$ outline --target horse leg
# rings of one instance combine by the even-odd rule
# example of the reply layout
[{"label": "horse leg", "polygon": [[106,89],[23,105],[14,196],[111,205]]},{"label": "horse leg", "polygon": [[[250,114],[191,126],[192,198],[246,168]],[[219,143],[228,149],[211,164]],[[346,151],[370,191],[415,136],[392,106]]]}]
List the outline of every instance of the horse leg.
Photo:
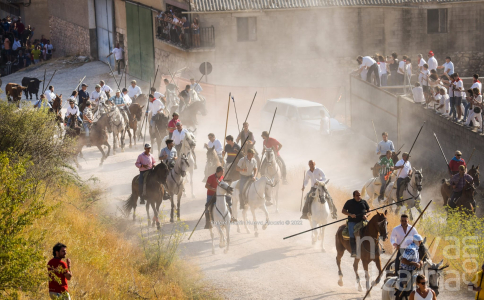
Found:
[{"label": "horse leg", "polygon": [[244,224],[245,230],[246,228],[246,233],[249,234],[251,233],[248,226],[247,217],[247,208],[244,208],[242,212],[243,216]]},{"label": "horse leg", "polygon": [[145,206],[146,208],[146,210],[148,222],[148,228],[150,227],[152,223],[151,224],[151,220],[149,212],[150,202],[152,201],[148,200],[147,201]]},{"label": "horse leg", "polygon": [[[381,260],[379,256],[377,256],[374,260],[374,261],[379,272],[379,274],[382,274],[382,271]],[[379,284],[380,280],[379,276],[378,278],[377,276],[377,280],[372,282],[372,286],[376,285],[374,284]]]},{"label": "horse leg", "polygon": [[102,155],[101,161],[99,166],[102,166],[105,159],[105,154],[103,148],[102,150],[102,145],[97,145],[98,148]]},{"label": "horse leg", "polygon": [[255,213],[255,209],[252,207],[250,207],[253,218],[254,228],[255,233],[255,237],[258,237],[258,232],[257,221]]},{"label": "horse leg", "polygon": [[180,221],[180,212],[181,200],[182,196],[180,192],[177,197],[177,221]]},{"label": "horse leg", "polygon": [[264,211],[266,218],[266,222],[262,227],[263,230],[265,230],[269,224],[269,215],[267,209],[267,208],[264,204],[262,207],[263,212]]},{"label": "horse leg", "polygon": [[[341,269],[341,259],[343,255],[345,250],[343,246],[341,246],[342,249],[337,249],[337,254],[336,260],[338,268],[338,274],[339,278],[338,283],[339,286],[343,286],[343,275]],[[339,241],[337,236],[336,239],[336,244],[337,248],[338,248],[338,243]]]},{"label": "horse leg", "polygon": [[[312,245],[316,245],[315,244],[318,238],[318,230],[312,230]],[[313,221],[312,215],[309,220],[310,221],[310,225],[312,229],[316,227],[317,225],[317,223],[314,219]]]},{"label": "horse leg", "polygon": [[226,249],[224,251],[225,255],[229,250],[230,240],[230,220],[228,220],[225,225],[226,233],[226,240],[227,244],[226,245]]},{"label": "horse leg", "polygon": [[353,266],[356,277],[357,284],[358,286],[358,291],[361,292],[362,290],[362,288],[359,275],[358,274],[358,265],[360,260],[359,258],[355,258]]},{"label": "horse leg", "polygon": [[170,222],[173,223],[174,223],[174,211],[175,207],[174,200],[174,195],[170,195],[171,207],[170,218]]},{"label": "horse leg", "polygon": [[124,127],[121,132],[121,151],[124,152],[125,144],[125,140],[126,130]]},{"label": "horse leg", "polygon": [[210,231],[210,232],[212,243],[212,254],[215,254],[214,239],[213,226],[209,229]]},{"label": "horse leg", "polygon": [[[324,239],[325,231],[325,227],[323,227],[319,230],[321,230],[320,234],[321,244],[321,250],[324,254],[326,251],[324,247]],[[326,221],[325,223],[327,223]]]},{"label": "horse leg", "polygon": [[366,285],[366,290],[368,291],[370,288],[370,277],[368,269],[369,263],[369,261],[362,260],[365,275]]},{"label": "horse leg", "polygon": [[193,173],[193,169],[190,173],[190,183],[191,189],[192,199],[196,198],[195,197],[194,192],[194,186]]},{"label": "horse leg", "polygon": [[219,247],[221,248],[225,248],[225,236],[223,232],[222,227],[224,225],[218,224],[217,227],[217,229],[219,233],[220,238]]},{"label": "horse leg", "polygon": [[279,211],[278,206],[278,198],[279,186],[279,182],[276,187],[275,197],[276,209],[276,213],[280,212]]}]

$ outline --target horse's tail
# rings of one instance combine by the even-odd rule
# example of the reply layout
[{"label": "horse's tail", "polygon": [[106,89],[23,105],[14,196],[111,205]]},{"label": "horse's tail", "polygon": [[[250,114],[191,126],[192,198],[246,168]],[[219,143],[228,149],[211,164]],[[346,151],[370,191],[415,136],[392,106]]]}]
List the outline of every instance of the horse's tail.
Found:
[{"label": "horse's tail", "polygon": [[125,202],[123,206],[124,211],[127,215],[128,214],[132,211],[131,210],[136,208],[137,204],[138,197],[134,197],[136,196],[132,193],[128,199]]}]

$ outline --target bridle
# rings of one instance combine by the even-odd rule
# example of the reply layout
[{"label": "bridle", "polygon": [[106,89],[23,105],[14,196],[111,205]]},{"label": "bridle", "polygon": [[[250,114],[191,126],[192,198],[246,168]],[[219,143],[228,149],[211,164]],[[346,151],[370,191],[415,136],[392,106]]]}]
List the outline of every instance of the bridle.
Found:
[{"label": "bridle", "polygon": [[[415,171],[415,173],[411,177],[416,179],[414,180],[411,179],[409,185],[408,183],[406,191],[411,195],[411,197],[415,200],[420,197],[420,192],[422,189],[422,183],[421,185],[422,179],[422,175],[420,171]],[[411,187],[413,191],[417,190],[417,194],[415,196],[409,189],[409,187]],[[412,185],[412,181],[416,182],[415,183],[415,186]]]},{"label": "bridle", "polygon": [[[387,226],[388,222],[386,217],[383,217],[385,218],[377,223],[378,227],[378,231],[379,235],[383,238],[384,242],[388,237],[388,233]],[[373,251],[373,252],[367,249],[364,245],[364,240],[361,245],[362,248],[373,256],[375,256],[377,253],[379,256],[380,252],[378,251]],[[375,247],[377,247],[377,245],[380,245],[379,240],[379,236],[375,237],[371,236],[366,236],[372,238],[374,242]],[[368,228],[369,223],[366,227]]]},{"label": "bridle", "polygon": [[[176,185],[177,187],[177,193],[175,194],[178,194],[180,190],[180,187],[184,180],[180,179],[180,183],[178,183],[174,177],[173,173],[174,173],[178,176],[179,175],[181,175],[181,172],[180,174],[176,172],[176,166],[171,170],[170,174],[172,179]],[[183,155],[180,159],[182,160],[181,165],[183,162],[187,164],[188,167],[190,167],[190,165],[187,157]]]},{"label": "bridle", "polygon": [[[259,180],[265,177],[267,182],[265,183],[266,187],[268,185],[272,187],[274,187],[275,186],[271,179],[265,175],[263,176],[261,176],[261,178]],[[264,197],[260,195],[254,183],[254,189],[259,198],[264,198]],[[247,193],[249,193],[250,189],[252,185],[253,184],[249,185],[248,190],[247,188]],[[242,186],[241,188],[243,188]]]}]

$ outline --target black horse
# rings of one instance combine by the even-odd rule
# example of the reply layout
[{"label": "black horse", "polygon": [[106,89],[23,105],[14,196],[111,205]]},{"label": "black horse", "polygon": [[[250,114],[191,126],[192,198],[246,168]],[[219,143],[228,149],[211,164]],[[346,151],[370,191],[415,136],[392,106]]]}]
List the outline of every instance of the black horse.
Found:
[{"label": "black horse", "polygon": [[[149,172],[145,178],[146,182],[146,189],[144,198],[146,201],[146,208],[148,220],[148,226],[154,225],[156,224],[158,231],[160,228],[160,223],[158,218],[159,210],[164,194],[166,181],[169,171],[167,165],[161,162],[151,170]],[[132,193],[124,205],[124,210],[128,215],[133,209],[133,222],[135,219],[136,215],[135,211],[137,206],[137,202],[138,198],[141,194],[138,183],[139,174],[132,179]],[[151,223],[151,219],[149,213],[149,208],[150,204],[154,212],[153,223]]]},{"label": "black horse", "polygon": [[200,111],[203,117],[207,115],[206,102],[204,99],[203,100],[192,102],[189,106],[185,107],[181,113],[180,114],[180,120],[183,120],[184,124],[187,128],[190,127],[195,128],[198,124],[197,115]]},{"label": "black horse", "polygon": [[149,120],[145,126],[149,126],[149,130],[151,142],[152,146],[156,140],[157,145],[158,149],[158,153],[160,153],[162,146],[161,144],[163,139],[167,134],[168,123],[170,118],[162,113],[157,113],[153,118],[154,126],[152,127]]}]

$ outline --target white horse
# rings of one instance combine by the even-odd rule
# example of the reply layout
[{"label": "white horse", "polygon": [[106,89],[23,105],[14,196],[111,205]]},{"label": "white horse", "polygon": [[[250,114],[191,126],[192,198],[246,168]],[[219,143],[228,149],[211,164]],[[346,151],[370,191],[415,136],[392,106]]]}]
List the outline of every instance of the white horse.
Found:
[{"label": "white horse", "polygon": [[[421,271],[418,271],[418,273],[422,273],[427,277],[429,287],[438,295],[438,292],[440,284],[440,279],[443,275],[443,270],[449,266],[442,266],[443,260],[436,264],[429,259],[424,262],[424,265]],[[382,286],[382,300],[392,300],[396,299],[395,294],[395,284],[398,278],[395,276],[386,279],[385,283]],[[416,281],[416,273],[413,277],[413,283],[417,282]]]},{"label": "white horse", "polygon": [[[226,182],[223,181],[218,184],[216,194],[216,200],[214,205],[211,211],[211,216],[213,217],[212,228],[210,228],[210,232],[212,240],[212,254],[215,254],[215,252],[213,226],[217,227],[220,237],[220,242],[219,247],[224,248],[224,253],[227,253],[229,249],[230,239],[230,225],[231,215],[228,206],[226,202],[226,194],[232,194],[233,188],[229,186]],[[226,232],[226,237],[222,229],[223,227]]]},{"label": "white horse", "polygon": [[271,187],[270,192],[266,196],[267,200],[272,201],[273,198],[275,201],[276,214],[278,211],[278,195],[281,179],[282,178],[281,171],[277,162],[275,154],[272,148],[266,148],[264,145],[265,153],[266,151],[265,170],[264,175],[268,177],[273,183],[274,187]]},{"label": "white horse", "polygon": [[[364,197],[367,193],[369,197],[368,202],[373,204],[374,206],[378,206],[379,204],[377,201],[379,194],[380,196],[381,182],[380,177],[375,177],[370,179],[366,182],[361,190],[361,197]],[[389,184],[395,182],[397,177],[397,171],[393,171],[390,176],[390,179]]]},{"label": "white horse", "polygon": [[174,200],[174,196],[177,195],[177,204],[176,208],[177,216],[177,220],[180,220],[180,206],[181,198],[183,193],[184,185],[184,177],[186,176],[187,170],[190,166],[189,160],[190,152],[186,155],[183,153],[179,155],[176,161],[175,166],[170,172],[166,180],[167,190],[170,197],[171,205],[170,222],[174,223],[174,211],[175,207]]},{"label": "white horse", "polygon": [[[269,215],[267,209],[265,205],[265,195],[271,192],[271,190],[274,186],[273,182],[266,176],[262,176],[262,177],[255,181],[249,183],[249,187],[247,189],[247,193],[248,205],[245,206],[242,213],[243,214],[244,224],[247,233],[251,233],[247,225],[247,211],[249,206],[253,217],[254,230],[255,237],[258,237],[258,229],[256,216],[255,211],[258,207],[264,211],[266,217],[266,221],[262,228],[264,230],[266,229],[269,223]],[[238,181],[234,181],[231,186],[234,190],[232,198],[233,200],[232,210],[235,218],[237,218],[239,198],[239,190],[244,187],[237,187]],[[237,232],[240,233],[240,229],[239,222],[237,222]]]},{"label": "white horse", "polygon": [[[312,228],[323,225],[327,224],[327,222],[330,212],[328,201],[329,194],[325,187],[325,182],[316,182],[313,190],[309,194],[310,199],[312,199],[311,208],[311,213],[308,217],[311,227]],[[322,252],[326,252],[324,248],[324,235],[325,227],[320,228],[320,229],[312,231],[312,244],[314,245],[318,239],[321,240],[321,248]]]},{"label": "white horse", "polygon": [[[398,215],[401,206],[404,205],[405,207],[405,212],[409,214],[410,220],[413,220],[413,216],[411,210],[414,206],[421,214],[422,210],[419,204],[421,200],[422,182],[423,180],[422,169],[418,170],[414,168],[408,185],[405,189],[402,185],[403,193],[403,200],[407,200],[403,203],[397,205],[395,212],[396,215]],[[389,184],[386,189],[385,195],[389,204],[399,201],[397,199],[396,191],[397,189],[393,187],[396,186],[396,181]]]},{"label": "white horse", "polygon": [[188,155],[189,152],[190,154],[188,157],[189,161],[189,165],[188,172],[190,175],[190,180],[191,194],[192,198],[195,198],[194,192],[193,181],[193,177],[195,161],[194,158],[194,153],[192,152],[196,145],[196,142],[194,134],[189,130],[187,130],[187,131],[184,138],[182,142],[181,153],[184,154]]},{"label": "white horse", "polygon": [[116,154],[116,149],[119,142],[119,144],[123,153],[125,144],[124,143],[126,128],[125,120],[121,112],[117,106],[108,108],[110,109],[108,113],[110,118],[110,122],[111,128],[113,135],[113,155]]}]

